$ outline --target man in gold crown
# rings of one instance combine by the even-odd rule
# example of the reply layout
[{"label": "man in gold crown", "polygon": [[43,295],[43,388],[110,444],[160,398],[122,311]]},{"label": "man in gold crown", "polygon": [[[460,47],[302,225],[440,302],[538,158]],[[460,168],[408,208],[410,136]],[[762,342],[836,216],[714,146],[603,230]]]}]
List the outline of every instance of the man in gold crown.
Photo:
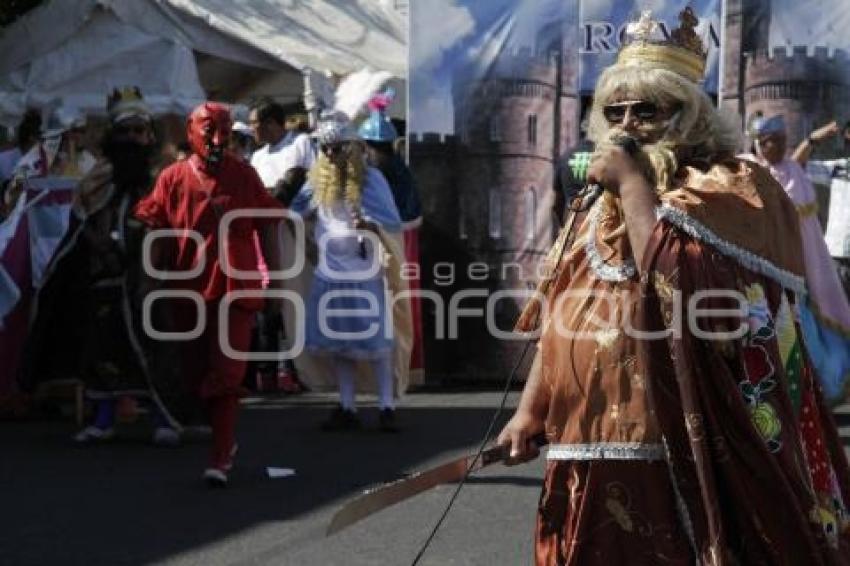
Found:
[{"label": "man in gold crown", "polygon": [[82,180],[74,196],[71,224],[49,267],[35,304],[23,375],[25,387],[31,388],[42,382],[57,378],[76,377],[84,381],[88,398],[94,402],[93,420],[74,437],[79,444],[111,440],[115,435],[117,400],[130,396],[149,401],[154,428],[153,443],[160,445],[174,445],[179,441],[177,424],[172,415],[177,393],[168,372],[155,371],[151,346],[141,331],[139,306],[136,297],[140,282],[142,224],[129,217],[134,205],[149,191],[153,181],[151,172],[154,140],[151,114],[138,88],[129,87],[110,93],[106,102],[110,122],[101,145],[104,157]]},{"label": "man in gold crown", "polygon": [[603,565],[618,564],[850,564],[850,531],[846,512],[850,497],[850,472],[801,329],[806,294],[797,213],[782,189],[762,167],[733,158],[740,132],[721,118],[699,86],[706,58],[689,8],[668,43],[656,39],[657,25],[648,13],[627,29],[631,38],[615,63],[600,76],[590,118],[589,136],[598,146],[587,178],[605,189],[572,239],[562,234],[548,259],[552,274],[539,288],[544,299],[529,304],[517,329],[541,331],[539,347],[518,408],[498,439],[509,450],[511,463],[529,460],[539,453],[534,438],[545,433],[548,465],[538,511],[535,552],[537,564]]}]

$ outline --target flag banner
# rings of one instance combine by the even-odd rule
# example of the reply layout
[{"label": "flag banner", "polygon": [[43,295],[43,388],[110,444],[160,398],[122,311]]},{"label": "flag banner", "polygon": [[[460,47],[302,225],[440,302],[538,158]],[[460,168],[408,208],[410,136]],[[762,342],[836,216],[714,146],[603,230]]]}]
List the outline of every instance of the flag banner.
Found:
[{"label": "flag banner", "polygon": [[36,282],[40,283],[49,264],[68,228],[71,204],[77,180],[60,177],[27,178],[26,186],[13,211],[0,226],[0,359],[4,360],[0,367],[0,397],[13,392],[21,355],[27,336],[30,309],[35,292]]},{"label": "flag banner", "polygon": [[38,199],[33,205],[27,208],[30,252],[32,265],[32,287],[40,288],[45,270],[68,228],[70,217],[71,202],[78,180],[66,177],[47,177],[29,180],[27,196],[31,202]]}]

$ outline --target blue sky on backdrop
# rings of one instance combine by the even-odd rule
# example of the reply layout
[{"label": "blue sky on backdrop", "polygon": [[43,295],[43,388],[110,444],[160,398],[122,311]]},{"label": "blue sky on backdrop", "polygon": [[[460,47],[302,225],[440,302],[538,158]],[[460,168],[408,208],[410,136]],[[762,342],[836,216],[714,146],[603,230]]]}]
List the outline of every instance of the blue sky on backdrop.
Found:
[{"label": "blue sky on backdrop", "polygon": [[[471,58],[486,61],[501,49],[524,46],[533,48],[539,28],[556,21],[578,22],[580,16],[562,0],[411,0],[411,28],[416,30],[411,36],[411,89],[409,127],[412,132],[453,132],[453,104],[451,96],[451,81],[455,70]],[[769,42],[771,46],[786,45],[820,45],[850,51],[850,12],[847,8],[848,0],[771,0],[772,15]],[[689,0],[582,0],[581,5],[581,22],[626,21],[643,9],[652,9],[671,25],[675,25],[675,15]],[[714,14],[715,27],[719,21],[721,0],[690,0],[690,5],[700,14]],[[716,90],[717,76],[716,49],[710,51],[709,72],[706,83],[708,90]],[[595,76],[591,70],[583,87],[588,88]],[[592,68],[592,61],[585,57],[582,68]],[[604,66],[604,56],[598,60]]]},{"label": "blue sky on backdrop", "polygon": [[848,8],[849,0],[771,0],[772,15],[769,41],[771,46],[786,45],[820,45],[850,51],[850,15]]},{"label": "blue sky on backdrop", "polygon": [[513,0],[415,0],[411,2],[411,29],[416,31],[410,36],[410,131],[452,133],[453,129],[453,116],[451,92],[452,78],[457,68],[472,60],[488,61],[501,50],[528,47],[534,49],[538,28],[567,17],[570,3],[562,0],[537,0],[533,2]]},{"label": "blue sky on backdrop", "polygon": [[[410,3],[411,24],[410,69],[409,131],[453,133],[453,103],[451,94],[452,78],[456,70],[470,60],[487,63],[502,50],[528,47],[535,49],[540,29],[560,20],[567,29],[578,30],[579,14],[576,3],[554,0],[415,0]],[[581,9],[582,22],[613,22],[617,25],[631,20],[644,9],[651,9],[674,28],[679,10],[689,3],[698,14],[711,14],[716,28],[719,21],[720,0],[584,0]],[[587,90],[595,82],[594,57],[599,59],[598,68],[606,67],[605,56],[586,55],[582,62]],[[716,89],[716,50],[711,49],[707,85],[710,90]],[[605,49],[597,36],[605,30],[599,27],[594,33],[594,49]],[[615,40],[607,42],[613,50],[607,57],[612,61],[618,45]],[[583,35],[577,32],[576,37],[578,43]]]}]

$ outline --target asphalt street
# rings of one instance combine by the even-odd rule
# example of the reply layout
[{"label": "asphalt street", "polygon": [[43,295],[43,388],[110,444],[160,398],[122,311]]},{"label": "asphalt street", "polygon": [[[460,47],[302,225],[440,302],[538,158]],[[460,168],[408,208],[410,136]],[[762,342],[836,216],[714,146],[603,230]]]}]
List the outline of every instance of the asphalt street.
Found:
[{"label": "asphalt street", "polygon": [[[206,441],[198,440],[170,450],[150,446],[145,422],[125,426],[121,438],[103,446],[77,447],[70,440],[75,426],[66,420],[0,423],[0,443],[5,451],[0,466],[0,565],[242,565],[409,565],[450,497],[455,485],[440,486],[380,512],[332,536],[325,537],[325,527],[339,506],[362,490],[474,451],[501,397],[495,393],[409,394],[399,414],[405,431],[393,436],[374,431],[375,407],[360,407],[367,429],[356,433],[322,433],[318,427],[333,405],[333,396],[310,394],[296,398],[249,400],[239,425],[240,453],[229,489],[210,491],[199,480],[207,449]],[[531,562],[533,520],[543,471],[541,460],[512,469],[497,464],[471,477],[421,565],[523,565]],[[269,478],[268,467],[295,469],[294,477]],[[838,414],[846,438],[850,438],[850,407]],[[508,405],[514,406],[518,395],[512,392]]]},{"label": "asphalt street", "polygon": [[[475,450],[501,397],[495,393],[409,394],[398,414],[404,431],[394,435],[374,431],[375,408],[366,405],[359,409],[367,428],[357,433],[322,433],[318,427],[332,407],[333,397],[315,394],[277,400],[249,401],[239,423],[240,452],[229,489],[210,491],[199,481],[208,446],[205,441],[194,441],[176,449],[156,448],[149,443],[145,422],[124,426],[122,438],[100,446],[77,447],[69,440],[76,428],[68,421],[0,423],[0,443],[6,453],[0,461],[0,565],[125,565],[152,564],[185,565],[409,565],[452,494],[454,484],[438,487],[379,513],[328,538],[324,528],[340,505],[363,490]],[[476,475],[464,489],[444,525],[420,565],[513,565],[530,563],[533,521],[543,468],[542,460],[514,469],[496,465]],[[270,479],[267,468],[294,468],[295,476]]]}]

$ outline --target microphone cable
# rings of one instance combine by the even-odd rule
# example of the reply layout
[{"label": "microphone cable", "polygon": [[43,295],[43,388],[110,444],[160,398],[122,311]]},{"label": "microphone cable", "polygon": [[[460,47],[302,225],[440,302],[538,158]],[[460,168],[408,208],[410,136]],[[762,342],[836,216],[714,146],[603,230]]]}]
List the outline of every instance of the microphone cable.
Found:
[{"label": "microphone cable", "polygon": [[[505,408],[507,399],[517,371],[524,360],[530,346],[536,339],[528,338],[525,343],[507,379],[503,389],[500,403],[492,416],[477,450],[464,475],[459,482],[441,515],[415,557],[410,566],[417,566],[432,542],[452,508],[460,492],[489,442],[497,422]],[[597,184],[590,184],[585,187],[570,204],[569,208],[571,212],[567,228],[568,234],[554,266],[559,266],[565,252],[570,246],[571,236],[577,214],[588,210],[603,192],[602,187]],[[580,200],[579,206],[575,206],[575,202]]]}]

